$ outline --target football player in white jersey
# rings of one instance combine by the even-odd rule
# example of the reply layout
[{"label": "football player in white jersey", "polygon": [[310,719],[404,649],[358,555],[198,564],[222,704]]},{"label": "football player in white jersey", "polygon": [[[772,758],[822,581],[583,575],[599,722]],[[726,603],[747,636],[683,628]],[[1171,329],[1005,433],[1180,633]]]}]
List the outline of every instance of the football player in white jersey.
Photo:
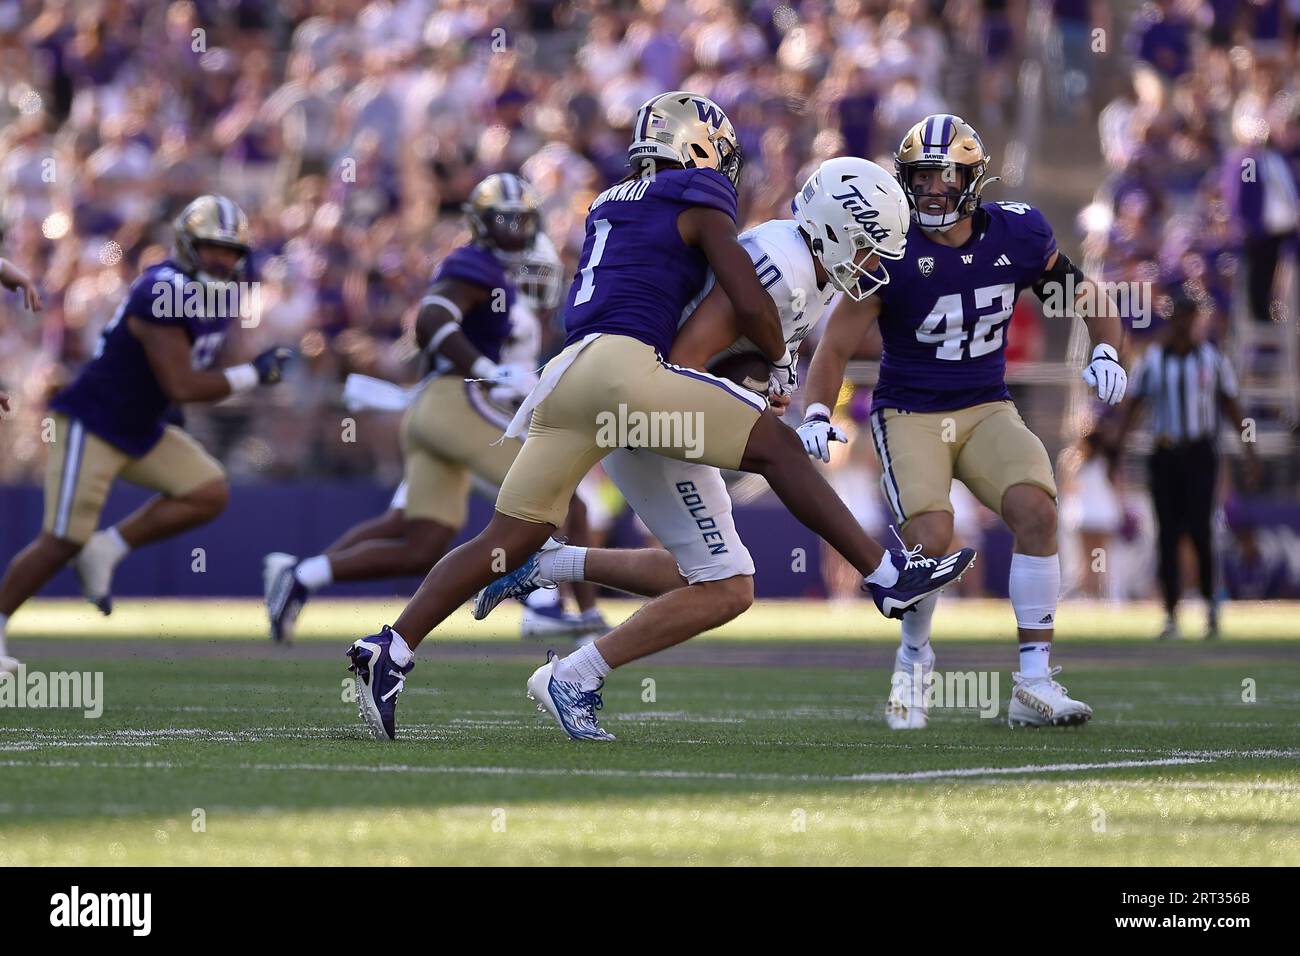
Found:
[{"label": "football player in white jersey", "polygon": [[[619,449],[606,456],[602,466],[663,548],[631,549],[588,549],[551,541],[518,570],[495,581],[476,597],[474,615],[481,620],[501,601],[569,581],[585,580],[652,598],[683,587],[699,588],[699,607],[691,609],[698,634],[734,619],[752,604],[754,564],[734,525],[731,500],[718,468],[664,457],[645,450]],[[754,263],[758,278],[778,308],[784,336],[793,357],[803,339],[844,295],[861,300],[889,281],[885,261],[902,258],[910,213],[901,187],[889,173],[867,160],[844,156],[826,161],[812,174],[793,202],[795,219],[766,221],[738,237]],[[762,355],[758,348],[740,335],[735,313],[723,289],[710,282],[675,340],[670,362],[686,367],[719,369],[731,356]],[[609,647],[621,634],[617,630],[595,644],[604,660],[613,668],[657,652],[685,638],[638,632],[623,646]],[[797,386],[793,360],[756,386],[782,407]]]}]

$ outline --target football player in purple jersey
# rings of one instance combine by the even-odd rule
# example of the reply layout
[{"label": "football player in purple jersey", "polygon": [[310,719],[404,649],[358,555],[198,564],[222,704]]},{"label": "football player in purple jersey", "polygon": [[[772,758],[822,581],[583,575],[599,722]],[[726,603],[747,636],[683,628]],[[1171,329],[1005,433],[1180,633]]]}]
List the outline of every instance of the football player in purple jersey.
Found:
[{"label": "football player in purple jersey", "polygon": [[[348,653],[359,679],[357,705],[373,736],[381,741],[395,738],[395,701],[413,664],[412,648],[464,601],[502,574],[523,566],[563,522],[570,497],[586,470],[618,447],[644,448],[669,457],[762,474],[793,514],[832,545],[861,573],[882,614],[896,616],[959,577],[975,557],[968,549],[940,561],[917,562],[901,551],[887,551],[864,533],[803,452],[799,438],[770,411],[764,398],[723,378],[667,362],[680,322],[704,293],[710,268],[733,306],[738,330],[773,364],[772,391],[787,395],[797,383],[777,308],[737,236],[737,190],[741,161],[734,128],[718,105],[689,91],[652,97],[638,112],[629,157],[635,172],[599,195],[590,207],[579,268],[565,304],[566,348],[548,364],[506,434],[528,436],[501,488],[494,515],[486,530],[439,561],[393,626],[355,642]],[[708,581],[698,587],[678,588],[651,601],[627,622],[562,661],[551,656],[528,680],[529,693],[574,739],[611,740],[597,720],[602,680],[612,668],[641,656],[648,644],[663,646],[690,638],[715,611]]]},{"label": "football player in purple jersey", "polygon": [[[806,393],[810,403],[800,433],[810,455],[829,462],[829,442],[845,440],[829,420],[849,360],[869,328],[878,322],[884,342],[880,376],[873,395],[872,436],[882,467],[882,489],[907,545],[930,555],[944,554],[953,537],[952,479],[961,479],[982,503],[1001,516],[1015,536],[1009,590],[1019,634],[1020,659],[1007,719],[1014,725],[1071,725],[1091,719],[1091,707],[1068,696],[1048,664],[1060,583],[1056,528],[1056,488],[1047,451],[1019,416],[1005,384],[1005,339],[1017,296],[1028,287],[1046,301],[1070,291],[1064,308],[1100,301],[1081,272],[1056,245],[1051,228],[1038,210],[1021,202],[981,203],[981,192],[988,183],[988,155],[976,130],[957,116],[938,113],[910,128],[896,154],[896,172],[914,214],[903,261],[890,266],[892,281],[861,307],[832,315],[812,361]],[[928,723],[923,682],[935,662],[929,639],[936,594],[905,618],[885,717],[894,729],[922,728]],[[1127,379],[1117,357],[1122,327],[1112,308],[1082,309],[1095,349],[1083,376],[1101,400],[1114,406],[1123,398]]]},{"label": "football player in purple jersey", "polygon": [[[249,363],[225,368],[214,367],[231,324],[252,300],[241,291],[251,242],[247,218],[235,203],[220,195],[204,195],[191,202],[176,219],[173,257],[143,271],[100,336],[92,359],[51,402],[53,428],[45,490],[43,533],[11,561],[0,583],[0,667],[17,663],[3,655],[3,632],[9,617],[72,559],[86,597],[105,614],[111,613],[111,575],[128,551],[213,520],[225,507],[230,493],[222,466],[173,420],[177,404],[213,401],[279,381],[291,351],[277,346],[262,353]],[[119,478],[160,493],[111,529],[95,531],[112,482]]]},{"label": "football player in purple jersey", "polygon": [[[263,578],[271,638],[276,641],[292,641],[298,615],[312,593],[337,581],[369,580],[426,574],[466,523],[472,479],[498,489],[522,445],[517,439],[497,441],[534,382],[535,359],[505,361],[502,350],[512,338],[519,303],[516,280],[526,269],[539,242],[543,240],[538,200],[531,184],[511,172],[487,175],[474,189],[464,207],[472,238],[440,262],[419,305],[415,334],[428,370],[401,423],[405,477],[386,512],[352,528],[324,552],[302,559],[279,551],[265,556]],[[583,626],[555,600],[546,605],[525,607],[524,636],[577,635]],[[589,620],[598,619],[592,589],[579,594],[579,607]]]}]

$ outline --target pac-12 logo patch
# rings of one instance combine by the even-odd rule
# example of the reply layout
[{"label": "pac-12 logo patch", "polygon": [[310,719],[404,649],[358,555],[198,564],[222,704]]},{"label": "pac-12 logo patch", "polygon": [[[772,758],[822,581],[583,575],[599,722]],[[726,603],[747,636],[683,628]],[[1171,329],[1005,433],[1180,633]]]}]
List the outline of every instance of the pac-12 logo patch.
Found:
[{"label": "pac-12 logo patch", "polygon": [[934,269],[934,258],[930,256],[924,256],[918,258],[917,262],[919,270],[923,276],[927,277],[931,275]]}]

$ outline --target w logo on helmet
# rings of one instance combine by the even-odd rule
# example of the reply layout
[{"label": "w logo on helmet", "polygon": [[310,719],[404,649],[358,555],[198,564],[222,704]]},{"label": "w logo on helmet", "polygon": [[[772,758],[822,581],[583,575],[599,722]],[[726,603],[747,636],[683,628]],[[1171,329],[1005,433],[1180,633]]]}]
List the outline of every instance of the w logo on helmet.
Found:
[{"label": "w logo on helmet", "polygon": [[725,118],[725,114],[713,103],[698,99],[693,100],[700,121],[705,123],[711,128],[717,128]]}]

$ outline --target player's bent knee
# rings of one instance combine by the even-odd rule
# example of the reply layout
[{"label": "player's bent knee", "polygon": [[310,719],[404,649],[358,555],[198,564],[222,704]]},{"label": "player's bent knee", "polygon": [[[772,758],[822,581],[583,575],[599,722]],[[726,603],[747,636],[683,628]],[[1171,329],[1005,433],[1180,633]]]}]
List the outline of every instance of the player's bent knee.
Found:
[{"label": "player's bent knee", "polygon": [[228,482],[224,478],[211,481],[190,492],[183,496],[184,501],[203,513],[206,518],[210,520],[220,515],[228,505],[230,497],[230,490]]},{"label": "player's bent knee", "polygon": [[952,544],[954,532],[952,513],[935,511],[923,513],[912,518],[903,529],[904,540],[910,548],[918,544],[922,546],[922,554],[929,556],[941,556],[948,552]]},{"label": "player's bent knee", "polygon": [[718,581],[706,582],[702,585],[710,590],[710,598],[717,613],[716,627],[738,617],[752,606],[755,595],[752,575],[739,575]]},{"label": "player's bent knee", "polygon": [[1045,491],[1037,486],[1021,484],[1011,487],[1004,496],[1004,518],[1016,538],[1046,545],[1055,541],[1057,530],[1057,509],[1055,500]]}]

